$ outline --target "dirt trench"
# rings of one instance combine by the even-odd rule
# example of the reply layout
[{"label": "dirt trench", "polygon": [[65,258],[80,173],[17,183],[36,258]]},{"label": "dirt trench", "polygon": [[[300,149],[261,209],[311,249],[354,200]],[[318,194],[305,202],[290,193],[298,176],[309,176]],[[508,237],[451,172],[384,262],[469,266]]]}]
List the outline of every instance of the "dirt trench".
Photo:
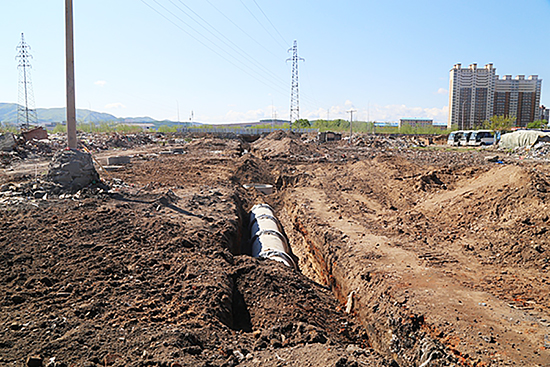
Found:
[{"label": "dirt trench", "polygon": [[[392,356],[399,365],[445,365],[457,363],[464,365],[545,365],[550,358],[547,341],[550,330],[548,320],[548,257],[535,249],[548,246],[544,237],[530,248],[508,252],[495,263],[508,245],[502,234],[510,231],[510,237],[517,238],[518,233],[544,233],[547,225],[545,214],[545,173],[519,167],[439,169],[416,167],[405,162],[385,159],[380,162],[340,164],[332,170],[326,167],[297,167],[291,177],[281,175],[278,180],[280,191],[277,203],[279,211],[303,273],[313,280],[330,288],[343,309],[349,308],[367,330],[370,343],[380,354]],[[393,176],[399,185],[377,188],[368,180],[350,185],[345,173],[362,164],[370,169],[369,176],[375,176],[380,172],[375,165],[384,166],[386,184]],[[456,222],[443,223],[453,214],[443,214],[438,206],[468,193],[467,200],[456,208],[457,215],[462,211],[473,217],[471,221],[458,222],[458,226],[469,226],[471,232],[452,236]],[[498,223],[494,216],[508,218],[531,218],[522,229],[508,226],[506,219],[491,233],[480,224],[491,221]],[[523,198],[521,207],[498,198],[503,196]],[[528,259],[519,267],[508,263],[513,258]],[[494,202],[500,207],[500,212],[484,209]],[[437,220],[449,230],[437,230]],[[499,280],[497,285],[490,280],[496,273]],[[526,307],[525,296],[534,307]],[[520,273],[533,280],[524,281]]]},{"label": "dirt trench", "polygon": [[[355,264],[351,254],[356,252],[345,233],[316,220],[311,220],[303,208],[304,204],[286,201],[285,207],[287,217],[284,221],[288,226],[293,245],[293,251],[299,254],[301,269],[311,278],[330,289],[340,304],[340,309],[345,312],[349,311],[367,330],[369,344],[381,355],[391,356],[399,365],[406,366],[413,365],[436,366],[457,363],[459,359],[437,340],[430,337],[433,332],[425,323],[423,315],[417,315],[403,308],[391,286],[385,282],[384,275],[362,270]],[[375,253],[367,253],[361,255],[363,261],[375,261],[381,257]],[[356,285],[357,281],[364,283],[360,291]]]}]

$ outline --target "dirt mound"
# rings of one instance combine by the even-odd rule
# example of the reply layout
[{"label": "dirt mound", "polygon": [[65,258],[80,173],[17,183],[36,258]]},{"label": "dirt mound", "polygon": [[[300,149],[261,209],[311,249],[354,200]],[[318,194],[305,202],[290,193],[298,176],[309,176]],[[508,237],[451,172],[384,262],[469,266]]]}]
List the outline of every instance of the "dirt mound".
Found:
[{"label": "dirt mound", "polygon": [[295,140],[300,140],[301,138],[301,134],[286,130],[277,130],[270,133],[263,138],[263,139],[272,140],[281,140],[285,138],[289,138]]},{"label": "dirt mound", "polygon": [[304,143],[301,139],[298,134],[278,130],[258,140],[251,145],[253,153],[265,159],[278,158],[301,158],[310,159],[321,155],[318,146],[313,143]]},{"label": "dirt mound", "polygon": [[237,168],[231,178],[232,181],[242,185],[245,184],[259,183],[266,184],[273,184],[274,178],[270,171],[269,166],[265,161],[258,158],[253,155],[247,154],[240,158],[238,164]]},{"label": "dirt mound", "polygon": [[239,157],[246,149],[247,145],[238,136],[233,139],[226,139],[206,137],[202,138],[195,139],[186,145],[185,149],[199,152],[200,151],[205,151],[225,156]]}]

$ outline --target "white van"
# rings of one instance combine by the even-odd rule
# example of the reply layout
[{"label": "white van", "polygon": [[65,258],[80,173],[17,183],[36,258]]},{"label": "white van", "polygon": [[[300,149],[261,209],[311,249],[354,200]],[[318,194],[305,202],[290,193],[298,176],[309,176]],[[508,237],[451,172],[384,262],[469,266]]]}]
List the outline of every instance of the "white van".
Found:
[{"label": "white van", "polygon": [[463,131],[459,130],[460,131],[454,131],[449,134],[447,142],[448,145],[457,146],[459,145],[460,140],[462,136]]},{"label": "white van", "polygon": [[474,131],[470,130],[466,130],[465,132],[464,130],[459,140],[459,146],[466,146],[468,145],[470,140],[471,140],[471,136]]},{"label": "white van", "polygon": [[489,130],[477,130],[472,133],[468,142],[468,145],[476,146],[493,145],[495,140],[494,141],[494,136],[492,132]]}]

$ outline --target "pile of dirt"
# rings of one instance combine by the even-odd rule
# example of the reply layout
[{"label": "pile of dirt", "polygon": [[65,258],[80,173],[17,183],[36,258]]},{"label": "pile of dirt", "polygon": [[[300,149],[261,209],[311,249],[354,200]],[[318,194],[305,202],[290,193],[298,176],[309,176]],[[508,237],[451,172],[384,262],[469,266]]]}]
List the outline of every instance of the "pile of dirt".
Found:
[{"label": "pile of dirt", "polygon": [[213,138],[209,137],[209,138],[196,139],[192,140],[188,145],[187,143],[186,149],[190,150],[199,151],[205,151],[212,152],[218,154],[222,154],[226,156],[232,156],[236,157],[241,155],[247,148],[247,144],[242,141],[239,137],[233,139],[229,139]]},{"label": "pile of dirt", "polygon": [[308,159],[315,157],[319,157],[321,155],[317,146],[312,143],[304,143],[301,138],[301,135],[288,131],[278,130],[258,140],[252,144],[252,152],[262,158],[267,159],[303,158]]}]

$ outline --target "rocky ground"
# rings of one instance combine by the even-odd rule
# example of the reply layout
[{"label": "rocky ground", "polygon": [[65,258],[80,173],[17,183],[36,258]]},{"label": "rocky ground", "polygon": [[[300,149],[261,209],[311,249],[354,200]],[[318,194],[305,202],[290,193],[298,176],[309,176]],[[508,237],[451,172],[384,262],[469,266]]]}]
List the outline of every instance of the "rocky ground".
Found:
[{"label": "rocky ground", "polygon": [[[363,135],[350,146],[344,142],[318,144],[310,137],[278,132],[249,143],[235,139],[168,137],[141,138],[133,145],[118,137],[118,145],[93,153],[98,161],[112,155],[130,155],[132,162],[110,172],[98,169],[105,184],[69,193],[46,181],[45,170],[50,155],[9,160],[0,177],[0,364],[8,366],[285,366],[466,366],[499,365],[550,366],[550,337],[549,216],[550,170],[544,159],[525,159],[514,152],[497,152],[485,149],[450,149],[419,138]],[[248,209],[260,202],[271,204],[283,225],[294,253],[299,259],[300,272],[271,261],[248,257]],[[277,188],[272,196],[241,188],[248,183],[268,183]],[[105,139],[87,137],[99,147]]]}]

